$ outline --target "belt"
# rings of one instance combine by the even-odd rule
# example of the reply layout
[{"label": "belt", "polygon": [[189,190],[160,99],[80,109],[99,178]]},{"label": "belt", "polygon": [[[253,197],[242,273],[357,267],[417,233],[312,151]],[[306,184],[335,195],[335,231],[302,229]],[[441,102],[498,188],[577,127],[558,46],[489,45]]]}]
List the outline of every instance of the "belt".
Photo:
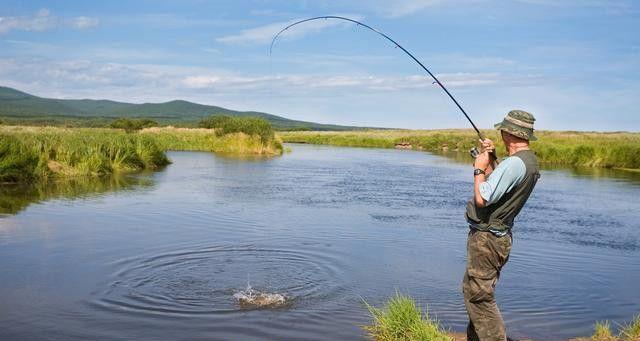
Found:
[{"label": "belt", "polygon": [[490,227],[488,228],[483,228],[478,225],[473,223],[469,223],[469,227],[472,229],[479,231],[485,232],[489,232],[493,234],[498,237],[502,237],[511,233],[511,229],[501,230],[494,229]]}]

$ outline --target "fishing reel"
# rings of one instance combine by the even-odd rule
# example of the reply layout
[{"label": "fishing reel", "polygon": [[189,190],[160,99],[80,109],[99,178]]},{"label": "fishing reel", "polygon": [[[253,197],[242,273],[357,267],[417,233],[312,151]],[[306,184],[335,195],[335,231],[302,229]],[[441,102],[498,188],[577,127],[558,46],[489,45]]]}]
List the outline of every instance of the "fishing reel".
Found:
[{"label": "fishing reel", "polygon": [[476,148],[478,147],[474,147],[470,149],[469,152],[472,158],[477,158],[477,157],[480,153],[478,149]]}]

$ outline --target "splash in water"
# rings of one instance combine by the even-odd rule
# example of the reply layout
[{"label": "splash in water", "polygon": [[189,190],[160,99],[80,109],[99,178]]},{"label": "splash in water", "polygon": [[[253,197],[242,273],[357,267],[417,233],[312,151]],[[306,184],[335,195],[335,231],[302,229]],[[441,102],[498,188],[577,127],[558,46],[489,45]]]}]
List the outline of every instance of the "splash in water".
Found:
[{"label": "splash in water", "polygon": [[284,295],[277,293],[267,293],[258,291],[254,289],[247,283],[247,288],[236,293],[233,296],[237,301],[241,307],[246,308],[270,308],[281,307],[287,303],[287,299]]}]

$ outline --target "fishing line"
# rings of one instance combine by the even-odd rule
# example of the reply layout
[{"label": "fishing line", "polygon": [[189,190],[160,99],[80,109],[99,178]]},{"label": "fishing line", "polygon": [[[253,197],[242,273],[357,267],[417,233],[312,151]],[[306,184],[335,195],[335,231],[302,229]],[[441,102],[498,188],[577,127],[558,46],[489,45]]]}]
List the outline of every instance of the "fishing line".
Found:
[{"label": "fishing line", "polygon": [[356,28],[363,27],[378,34],[394,44],[394,48],[399,48],[415,62],[433,78],[435,84],[439,85],[442,89],[455,104],[472,126],[481,140],[485,139],[480,131],[463,108],[448,90],[430,70],[410,52],[386,34],[379,30],[361,22],[356,20],[340,16],[318,16],[297,21],[285,27],[281,30],[273,37],[269,50],[269,56],[271,60],[274,45],[280,35],[289,29],[297,25],[311,21],[332,19],[348,21],[356,24]]}]

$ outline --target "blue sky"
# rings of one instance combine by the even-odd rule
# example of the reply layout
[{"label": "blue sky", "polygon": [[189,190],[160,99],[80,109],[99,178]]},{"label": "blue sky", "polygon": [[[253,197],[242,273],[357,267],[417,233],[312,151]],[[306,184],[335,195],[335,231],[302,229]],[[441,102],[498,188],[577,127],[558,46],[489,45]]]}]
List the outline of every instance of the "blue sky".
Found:
[{"label": "blue sky", "polygon": [[334,21],[321,21],[299,26],[277,43],[271,59],[267,53],[272,35],[280,28],[297,19],[320,15],[345,15],[363,21],[386,32],[422,60],[441,79],[481,128],[489,128],[511,109],[520,108],[534,113],[538,129],[640,131],[640,2],[593,0],[522,0],[518,1],[450,0],[254,1],[22,1],[0,0],[0,84],[47,97],[108,99],[135,102],[159,102],[181,99],[235,109],[265,111],[290,118],[327,123],[424,129],[468,127],[455,106],[416,64],[379,36],[350,24]]}]

